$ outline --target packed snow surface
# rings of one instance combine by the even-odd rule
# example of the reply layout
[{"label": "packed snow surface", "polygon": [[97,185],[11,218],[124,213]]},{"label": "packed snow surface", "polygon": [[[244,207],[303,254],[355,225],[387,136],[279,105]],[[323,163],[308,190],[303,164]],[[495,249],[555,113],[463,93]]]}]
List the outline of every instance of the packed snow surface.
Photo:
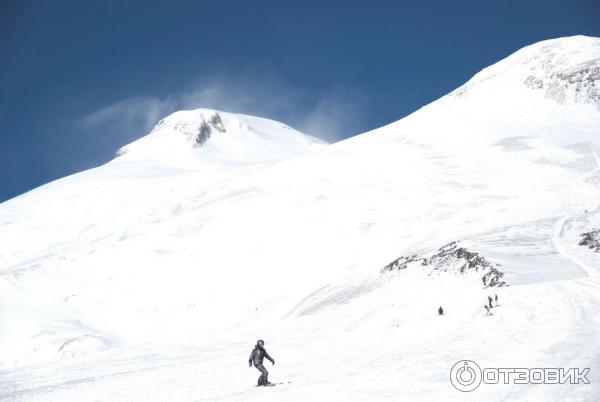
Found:
[{"label": "packed snow surface", "polygon": [[[536,43],[484,70],[459,89],[399,121],[330,146],[272,120],[205,109],[178,112],[165,118],[146,136],[122,148],[110,163],[48,184],[0,205],[0,401],[432,401],[451,400],[596,401],[600,392],[600,252],[580,243],[585,235],[600,230],[600,39],[579,36]],[[449,378],[451,366],[466,358],[488,368],[590,368],[588,385],[483,384],[470,394],[454,389]],[[254,388],[259,371],[248,368],[248,355],[259,337],[277,364],[269,368],[273,388]],[[494,294],[500,298],[488,317],[483,307]]]}]

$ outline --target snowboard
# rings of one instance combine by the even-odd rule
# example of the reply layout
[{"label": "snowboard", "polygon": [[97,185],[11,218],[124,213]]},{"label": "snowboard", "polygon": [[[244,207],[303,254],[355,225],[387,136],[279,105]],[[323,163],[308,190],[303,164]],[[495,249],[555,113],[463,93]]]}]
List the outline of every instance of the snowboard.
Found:
[{"label": "snowboard", "polygon": [[267,385],[260,385],[262,386],[256,385],[256,387],[271,387],[276,385],[289,384],[293,382],[289,381],[287,382],[282,382],[270,383]]}]

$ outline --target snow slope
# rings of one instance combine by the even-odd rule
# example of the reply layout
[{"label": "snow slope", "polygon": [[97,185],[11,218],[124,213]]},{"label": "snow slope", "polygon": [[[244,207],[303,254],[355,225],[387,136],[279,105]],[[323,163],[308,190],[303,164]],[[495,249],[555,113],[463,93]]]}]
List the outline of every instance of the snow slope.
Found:
[{"label": "snow slope", "polygon": [[[600,320],[595,313],[600,305],[599,253],[579,245],[581,234],[600,228],[600,64],[600,39],[578,36],[547,41],[529,46],[477,74],[462,87],[398,122],[329,146],[274,121],[202,109],[175,113],[159,123],[149,135],[123,148],[109,164],[48,184],[0,205],[0,401],[143,401],[344,400],[348,401],[447,400],[595,400],[600,393]],[[459,393],[449,382],[450,367],[460,359],[472,359],[484,367],[591,367],[588,385],[483,385],[471,394]],[[439,255],[442,247],[454,241],[501,271],[508,287],[484,288],[482,277],[490,268],[460,271],[462,260]],[[253,388],[258,371],[247,368],[247,355],[259,337],[277,362],[270,379],[285,383],[269,389]],[[383,270],[391,262],[410,255],[428,259],[429,265],[410,263],[405,269]],[[499,294],[500,304],[488,318],[482,306],[490,294]],[[435,316],[441,304],[447,315]]]}]

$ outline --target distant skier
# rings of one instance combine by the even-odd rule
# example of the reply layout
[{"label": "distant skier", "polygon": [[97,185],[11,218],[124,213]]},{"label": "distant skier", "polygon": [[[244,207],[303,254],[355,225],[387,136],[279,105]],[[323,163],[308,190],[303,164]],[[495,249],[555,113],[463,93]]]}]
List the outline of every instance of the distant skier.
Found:
[{"label": "distant skier", "polygon": [[493,315],[490,310],[490,307],[488,305],[484,305],[484,307],[486,310],[486,315]]},{"label": "distant skier", "polygon": [[493,306],[492,305],[492,300],[493,300],[491,296],[488,296],[488,303],[490,310]]},{"label": "distant skier", "polygon": [[444,311],[442,307],[440,306],[438,310],[438,314],[440,315],[444,315]]},{"label": "distant skier", "polygon": [[497,307],[498,305],[498,296],[499,295],[495,294],[495,303]]},{"label": "distant skier", "polygon": [[261,373],[261,375],[258,380],[258,386],[267,386],[272,384],[268,380],[268,372],[263,364],[263,359],[265,358],[271,362],[274,366],[275,362],[274,359],[272,359],[264,348],[264,340],[258,340],[256,346],[252,351],[249,360],[249,365],[251,368],[253,364]]}]

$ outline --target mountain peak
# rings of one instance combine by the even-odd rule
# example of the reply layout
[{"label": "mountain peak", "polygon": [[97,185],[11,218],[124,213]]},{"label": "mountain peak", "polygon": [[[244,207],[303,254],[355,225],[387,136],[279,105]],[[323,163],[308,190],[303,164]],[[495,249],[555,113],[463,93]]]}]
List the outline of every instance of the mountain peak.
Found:
[{"label": "mountain peak", "polygon": [[123,147],[117,152],[118,160],[141,160],[149,164],[187,165],[196,163],[229,164],[242,164],[268,161],[297,154],[324,143],[322,141],[304,134],[282,123],[263,118],[208,109],[195,109],[175,112],[161,120],[156,124],[149,134]]},{"label": "mountain peak", "polygon": [[453,92],[451,96],[459,97],[466,96],[473,92],[478,92],[480,87],[487,91],[493,86],[505,89],[513,89],[515,85],[542,93],[544,97],[551,99],[561,104],[582,103],[594,104],[600,107],[600,38],[578,35],[539,42],[523,48],[504,59],[489,67],[484,69],[465,84]]},{"label": "mountain peak", "polygon": [[194,147],[200,147],[206,143],[214,133],[224,133],[227,131],[218,112],[213,110],[198,109],[190,112],[183,111],[174,113],[158,122],[156,126],[153,128],[152,132],[167,128],[174,130],[184,135],[192,145]]}]

